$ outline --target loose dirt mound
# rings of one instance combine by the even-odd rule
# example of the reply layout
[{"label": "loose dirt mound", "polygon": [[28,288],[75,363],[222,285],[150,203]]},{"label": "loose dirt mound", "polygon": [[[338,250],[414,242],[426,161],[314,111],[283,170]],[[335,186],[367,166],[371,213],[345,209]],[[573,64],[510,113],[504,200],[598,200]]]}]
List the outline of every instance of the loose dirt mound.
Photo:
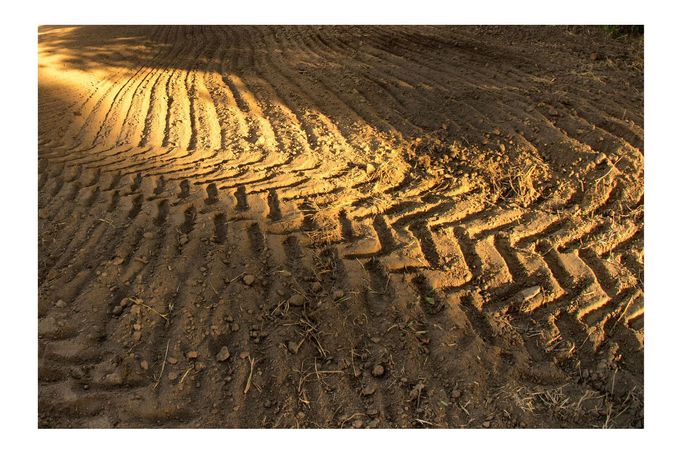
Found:
[{"label": "loose dirt mound", "polygon": [[44,427],[640,427],[643,416],[643,79],[641,38],[613,38],[596,28],[532,27],[42,27],[39,32],[39,426]]}]

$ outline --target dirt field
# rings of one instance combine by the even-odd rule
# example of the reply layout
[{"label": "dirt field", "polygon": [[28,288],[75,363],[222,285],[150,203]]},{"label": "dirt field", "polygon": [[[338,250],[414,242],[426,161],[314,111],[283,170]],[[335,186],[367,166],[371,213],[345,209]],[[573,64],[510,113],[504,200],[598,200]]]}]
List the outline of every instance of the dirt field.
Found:
[{"label": "dirt field", "polygon": [[643,45],[641,36],[612,37],[599,27],[287,27],[92,26],[39,28],[39,410],[39,427],[642,427],[643,421]]}]

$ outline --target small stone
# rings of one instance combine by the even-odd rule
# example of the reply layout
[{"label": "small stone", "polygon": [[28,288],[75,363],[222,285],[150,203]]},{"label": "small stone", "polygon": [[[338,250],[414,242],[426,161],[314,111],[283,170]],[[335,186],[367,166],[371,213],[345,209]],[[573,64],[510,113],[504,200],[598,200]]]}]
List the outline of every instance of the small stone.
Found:
[{"label": "small stone", "polygon": [[198,352],[196,351],[190,351],[185,353],[186,358],[191,360],[199,358],[198,357]]},{"label": "small stone", "polygon": [[59,308],[63,308],[66,307],[66,302],[60,299],[55,304],[55,306]]},{"label": "small stone", "polygon": [[590,59],[593,61],[597,61],[599,58],[600,57],[598,53],[596,52],[594,52],[590,54]]},{"label": "small stone", "polygon": [[172,381],[174,381],[178,376],[177,372],[173,371],[171,371],[168,375],[168,379]]},{"label": "small stone", "polygon": [[230,356],[230,354],[227,346],[223,346],[216,356],[216,360],[222,362],[226,361]]},{"label": "small stone", "polygon": [[457,399],[461,398],[462,394],[461,390],[454,390],[452,393],[452,397],[453,399]]},{"label": "small stone", "polygon": [[134,342],[137,342],[141,340],[141,335],[142,335],[141,331],[135,331],[133,334],[132,338]]},{"label": "small stone", "polygon": [[311,286],[311,290],[315,293],[319,293],[322,289],[322,286],[320,282],[314,282]]},{"label": "small stone", "polygon": [[112,314],[116,316],[120,315],[122,313],[123,309],[121,306],[115,306],[113,310],[112,309]]},{"label": "small stone", "polygon": [[143,326],[139,323],[135,323],[133,326],[134,330],[136,331],[140,331],[142,327]]},{"label": "small stone", "polygon": [[174,357],[168,357],[167,360],[168,363],[172,365],[173,365],[177,364],[178,360]]},{"label": "small stone", "polygon": [[533,298],[540,293],[542,287],[538,286],[534,286],[520,291],[518,294],[519,299],[523,302],[525,302]]},{"label": "small stone", "polygon": [[336,300],[343,298],[345,296],[345,292],[342,290],[335,290],[333,294],[333,299]]},{"label": "small stone", "polygon": [[149,366],[148,362],[146,360],[142,360],[140,363],[140,367],[144,370],[148,370]]},{"label": "small stone", "polygon": [[489,428],[491,426],[491,422],[490,421],[487,421],[483,422],[482,426],[485,428]]},{"label": "small stone", "polygon": [[299,344],[293,341],[288,341],[287,344],[287,349],[293,354],[299,353],[298,352],[299,348]]},{"label": "small stone", "polygon": [[385,374],[385,370],[384,366],[380,364],[376,364],[373,368],[371,372],[372,376],[377,377],[381,377]]},{"label": "small stone", "polygon": [[362,420],[358,419],[356,419],[353,423],[353,427],[357,429],[359,429],[363,427],[364,426],[364,422]]},{"label": "small stone", "polygon": [[197,371],[201,371],[205,369],[206,367],[206,365],[202,362],[196,362],[194,366],[194,369]]},{"label": "small stone", "polygon": [[376,416],[379,414],[379,410],[375,407],[370,407],[372,408],[367,409],[367,415],[370,416]]},{"label": "small stone", "polygon": [[292,306],[303,306],[305,302],[305,298],[301,295],[299,294],[295,294],[289,298],[288,303]]},{"label": "small stone", "polygon": [[239,356],[241,360],[242,359],[245,359],[249,357],[250,355],[251,354],[247,351],[242,351]]},{"label": "small stone", "polygon": [[143,234],[143,237],[146,239],[153,239],[155,237],[155,233],[153,232],[148,231]]},{"label": "small stone", "polygon": [[120,372],[118,371],[105,375],[102,381],[104,385],[119,385],[123,383],[123,378]]},{"label": "small stone", "polygon": [[118,256],[111,260],[111,262],[112,264],[117,265],[121,265],[126,260],[122,257],[118,257]]},{"label": "small stone", "polygon": [[376,389],[376,385],[372,384],[368,385],[367,385],[361,390],[361,394],[364,396],[369,396],[375,393]]},{"label": "small stone", "polygon": [[243,283],[248,286],[252,285],[255,281],[255,276],[251,275],[252,274],[248,274],[243,276]]}]

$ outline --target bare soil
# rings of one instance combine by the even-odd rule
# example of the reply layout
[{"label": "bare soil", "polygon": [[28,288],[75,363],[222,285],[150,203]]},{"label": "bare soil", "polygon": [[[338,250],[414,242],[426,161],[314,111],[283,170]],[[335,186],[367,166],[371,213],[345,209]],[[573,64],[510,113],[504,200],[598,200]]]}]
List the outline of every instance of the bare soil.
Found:
[{"label": "bare soil", "polygon": [[599,27],[445,27],[420,26],[330,27],[51,26],[39,28],[39,384],[39,427],[642,427],[643,416],[643,37],[611,36]]}]

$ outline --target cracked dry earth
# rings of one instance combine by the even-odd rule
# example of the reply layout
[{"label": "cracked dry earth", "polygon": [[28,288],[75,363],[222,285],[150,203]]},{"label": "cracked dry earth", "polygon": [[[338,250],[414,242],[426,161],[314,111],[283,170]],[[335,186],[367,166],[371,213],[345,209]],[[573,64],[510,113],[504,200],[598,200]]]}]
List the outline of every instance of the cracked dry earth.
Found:
[{"label": "cracked dry earth", "polygon": [[47,26],[39,28],[39,301],[39,427],[641,427],[643,422],[643,38],[613,37],[594,27],[353,27]]}]

